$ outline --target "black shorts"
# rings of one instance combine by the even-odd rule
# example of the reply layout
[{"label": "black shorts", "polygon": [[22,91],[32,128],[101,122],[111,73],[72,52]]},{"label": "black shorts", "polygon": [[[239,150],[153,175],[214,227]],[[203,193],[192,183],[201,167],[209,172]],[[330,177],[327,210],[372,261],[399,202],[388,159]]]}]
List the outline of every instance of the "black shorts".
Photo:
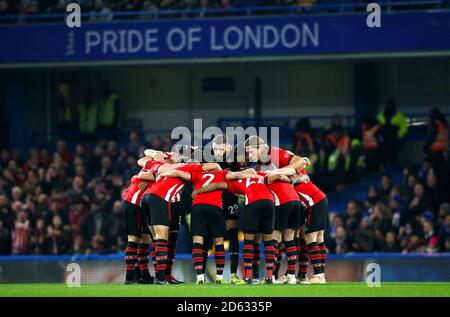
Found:
[{"label": "black shorts", "polygon": [[205,204],[197,204],[192,207],[191,218],[191,232],[192,236],[208,236],[211,238],[223,237],[227,234],[226,227],[223,212],[219,207],[211,205]]},{"label": "black shorts", "polygon": [[275,224],[274,228],[279,231],[283,231],[286,229],[299,229],[300,227],[301,212],[300,201],[290,201],[286,203],[275,207]]},{"label": "black shorts", "polygon": [[142,197],[141,202],[141,209],[144,214],[146,221],[149,225],[163,225],[169,227],[172,219],[169,203],[165,200],[158,196],[153,194],[147,194]]},{"label": "black shorts", "polygon": [[169,231],[178,231],[180,227],[181,220],[181,216],[183,212],[183,206],[181,202],[175,202],[170,204],[171,218],[170,224],[169,227]]},{"label": "black shorts", "polygon": [[146,221],[145,220],[144,215],[140,207],[136,205],[126,201],[122,200],[121,204],[125,219],[124,223],[125,227],[125,235],[131,235],[139,237],[143,234],[150,234],[150,231]]},{"label": "black shorts", "polygon": [[305,227],[305,233],[310,233],[319,231],[326,230],[328,223],[328,200],[326,196],[319,202],[311,207],[307,211],[307,215]]},{"label": "black shorts", "polygon": [[191,195],[194,189],[192,184],[188,182],[184,186],[181,192],[181,199],[177,206],[179,214],[181,217],[185,217],[186,215],[191,213],[192,203],[192,199]]},{"label": "black shorts", "polygon": [[232,193],[227,191],[223,191],[222,198],[222,203],[224,216],[225,220],[235,220],[239,219],[239,200],[237,196]]},{"label": "black shorts", "polygon": [[255,233],[270,234],[272,233],[274,228],[275,214],[275,207],[273,202],[269,200],[259,200],[245,206],[243,215],[242,224],[242,230],[244,233],[255,234]]}]

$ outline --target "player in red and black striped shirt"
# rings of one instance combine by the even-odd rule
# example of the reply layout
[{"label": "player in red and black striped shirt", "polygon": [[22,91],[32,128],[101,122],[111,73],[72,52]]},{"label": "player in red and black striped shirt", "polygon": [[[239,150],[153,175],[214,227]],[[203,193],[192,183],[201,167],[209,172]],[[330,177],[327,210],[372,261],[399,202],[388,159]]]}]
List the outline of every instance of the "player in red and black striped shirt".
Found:
[{"label": "player in red and black striped shirt", "polygon": [[125,284],[133,284],[137,283],[144,284],[148,284],[152,283],[153,279],[148,269],[148,261],[149,249],[151,241],[150,230],[141,211],[140,204],[141,199],[144,193],[153,183],[155,179],[153,175],[153,169],[162,163],[154,160],[152,155],[150,155],[140,160],[140,163],[143,167],[140,173],[131,178],[131,184],[124,191],[122,195],[122,208],[124,212],[125,220],[125,230],[128,240],[125,252],[126,275]]},{"label": "player in red and black striped shirt", "polygon": [[[237,180],[228,180],[225,182],[210,184],[194,191],[193,195],[219,190],[227,190],[235,194],[244,195],[245,199],[245,208],[242,221],[242,229],[244,233],[244,250],[243,252],[246,283],[251,284],[253,275],[252,268],[254,256],[254,241],[256,233],[262,233],[264,242],[265,250],[266,268],[265,283],[272,283],[274,256],[274,252],[272,242],[272,238],[274,223],[274,199],[273,195],[265,185],[263,178],[259,176],[255,173],[255,176]],[[273,181],[280,180],[284,177],[280,175],[275,175],[267,182],[271,183]],[[285,181],[291,181],[285,177]]]},{"label": "player in red and black striped shirt", "polygon": [[[214,239],[215,249],[216,277],[216,284],[224,284],[223,273],[225,262],[224,238],[226,231],[224,215],[222,211],[222,191],[217,190],[197,195],[193,195],[193,205],[191,215],[191,233],[193,237],[193,241],[192,258],[197,275],[197,279],[196,284],[204,284],[203,263],[203,245],[205,236],[209,236]],[[224,171],[207,172],[203,171],[185,172],[178,169],[161,174],[161,176],[172,177],[176,177],[190,182],[194,185],[194,189],[197,190],[210,184],[225,182],[226,180],[244,178],[254,174],[253,171],[234,172]],[[212,163],[207,163],[202,166],[204,166]],[[219,165],[215,165],[220,169]]]},{"label": "player in red and black striped shirt", "polygon": [[[277,283],[296,284],[296,279],[297,249],[294,240],[295,231],[300,228],[301,211],[300,200],[298,195],[291,183],[278,180],[271,183],[267,183],[269,190],[273,193],[275,201],[275,223],[273,237],[273,242],[275,253],[275,268],[274,275]],[[284,245],[284,250],[286,254],[288,263],[288,269],[285,275],[279,279],[278,274],[282,257],[282,242]],[[271,171],[263,172],[259,171],[258,174],[264,176],[277,175],[277,171]],[[288,176],[294,175],[297,172],[293,169],[285,169],[283,175]],[[264,179],[270,179],[270,176]]]},{"label": "player in red and black striped shirt", "polygon": [[[325,194],[316,187],[308,178],[307,182],[294,186],[298,193],[303,204],[307,209],[307,219],[305,229],[305,239],[306,243],[299,243],[302,246],[307,244],[308,253],[314,269],[314,276],[309,282],[303,281],[305,283],[315,284],[320,283],[325,283],[325,278],[324,274],[326,258],[326,248],[323,237],[327,225],[328,217],[328,202]],[[309,159],[296,156],[291,152],[275,147],[270,147],[260,138],[256,136],[252,136],[246,140],[245,145],[250,161],[274,166],[281,172],[285,169],[290,168],[294,168],[299,176],[305,178],[305,173],[304,168],[310,164]],[[300,256],[303,254],[300,247]]]}]

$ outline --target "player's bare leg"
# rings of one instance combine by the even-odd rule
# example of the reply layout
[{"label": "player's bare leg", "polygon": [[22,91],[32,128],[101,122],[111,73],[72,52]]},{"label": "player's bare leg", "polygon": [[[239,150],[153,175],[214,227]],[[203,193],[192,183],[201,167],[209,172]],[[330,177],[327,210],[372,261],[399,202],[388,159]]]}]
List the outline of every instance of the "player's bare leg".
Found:
[{"label": "player's bare leg", "polygon": [[321,256],[321,273],[319,274],[319,278],[321,283],[324,284],[326,283],[325,274],[325,270],[327,253],[324,238],[324,230],[320,230],[318,233],[317,242],[318,245],[320,250]]},{"label": "player's bare leg", "polygon": [[244,263],[244,281],[248,284],[252,284],[253,269],[254,249],[254,244],[255,234],[245,233],[244,234],[243,259]]},{"label": "player's bare leg", "polygon": [[153,228],[155,233],[156,243],[156,260],[157,264],[156,269],[156,277],[155,284],[168,284],[165,274],[167,263],[168,248],[167,250],[168,243],[169,227],[162,225],[154,225]]},{"label": "player's bare leg", "polygon": [[239,261],[239,244],[238,235],[239,231],[238,230],[238,219],[230,219],[226,221],[226,228],[228,233],[229,239],[229,252],[230,262],[231,284],[236,284],[238,285],[246,283],[243,280],[239,279],[237,272]]},{"label": "player's bare leg", "polygon": [[128,235],[128,240],[127,245],[125,251],[125,259],[126,273],[125,284],[136,284],[137,282],[136,270],[137,260],[137,251],[140,240],[140,238],[136,236],[132,235]]},{"label": "player's bare leg", "polygon": [[225,263],[225,256],[224,241],[223,237],[219,237],[214,239],[215,247],[214,259],[216,267],[216,275],[215,284],[225,284],[224,277],[223,279],[223,274]]},{"label": "player's bare leg", "polygon": [[192,261],[197,275],[196,282],[197,285],[202,285],[206,282],[205,281],[203,266],[203,244],[204,240],[202,236],[193,236],[192,255]]},{"label": "player's bare leg", "polygon": [[142,234],[138,248],[137,253],[139,267],[140,277],[138,280],[138,284],[153,284],[154,280],[149,271],[148,265],[149,261],[149,252],[151,241],[151,236],[148,234]]},{"label": "player's bare leg", "polygon": [[304,283],[307,284],[320,284],[321,264],[321,255],[319,247],[317,243],[319,232],[317,231],[315,232],[305,234],[305,240],[307,244],[308,248],[308,252],[311,263],[313,267],[314,272],[314,276],[307,282]]},{"label": "player's bare leg", "polygon": [[294,241],[295,230],[291,229],[287,229],[283,231],[283,240],[285,249],[286,257],[287,255],[288,268],[286,272],[286,283],[293,285],[297,283],[295,274],[296,268],[296,264],[298,260],[297,247]]}]

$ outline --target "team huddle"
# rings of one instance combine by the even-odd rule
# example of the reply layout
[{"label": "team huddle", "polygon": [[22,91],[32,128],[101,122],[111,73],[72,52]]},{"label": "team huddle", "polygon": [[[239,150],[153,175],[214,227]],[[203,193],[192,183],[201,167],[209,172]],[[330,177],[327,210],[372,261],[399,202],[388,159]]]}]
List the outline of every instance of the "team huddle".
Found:
[{"label": "team huddle", "polygon": [[[180,217],[186,216],[192,238],[192,263],[197,276],[195,284],[204,284],[206,263],[210,246],[214,245],[214,260],[216,268],[215,284],[224,284],[225,250],[224,241],[229,240],[229,252],[231,284],[321,284],[326,282],[325,277],[326,249],[324,241],[324,234],[328,219],[328,203],[326,195],[311,182],[305,169],[310,163],[308,158],[296,156],[291,152],[266,144],[264,140],[256,136],[249,137],[242,146],[243,157],[237,157],[235,149],[224,135],[217,135],[212,141],[211,151],[215,162],[205,162],[200,150],[189,147],[189,152],[162,152],[149,149],[137,163],[142,168],[139,174],[132,177],[130,186],[122,194],[122,206],[125,216],[125,226],[128,242],[125,250],[126,284],[182,284],[172,274]],[[242,253],[244,272],[241,280],[238,275],[240,249],[238,236],[240,230],[245,235]],[[265,263],[265,276],[260,279],[261,239]],[[287,260],[286,274],[280,274],[280,267],[284,252]],[[148,268],[150,249],[155,273],[153,278]],[[307,274],[308,261],[312,264],[314,275],[309,279]],[[239,200],[242,196],[244,201],[243,208],[240,208]]]}]

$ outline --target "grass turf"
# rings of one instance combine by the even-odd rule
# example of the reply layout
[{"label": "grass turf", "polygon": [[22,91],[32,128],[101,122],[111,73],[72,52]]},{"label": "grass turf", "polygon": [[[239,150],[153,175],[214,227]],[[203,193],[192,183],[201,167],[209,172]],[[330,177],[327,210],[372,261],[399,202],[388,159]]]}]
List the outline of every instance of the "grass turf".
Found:
[{"label": "grass turf", "polygon": [[97,296],[116,297],[149,297],[268,297],[333,297],[337,296],[342,297],[373,297],[377,296],[386,297],[421,297],[450,296],[450,283],[382,283],[381,287],[368,287],[363,283],[329,283],[325,285],[244,285],[240,286],[227,284],[223,285],[216,285],[212,284],[200,285],[188,284],[163,286],[159,285],[131,285],[109,284],[85,284],[78,288],[70,288],[63,284],[0,284],[0,297],[23,297],[30,296],[49,297],[56,296],[93,297]]}]

